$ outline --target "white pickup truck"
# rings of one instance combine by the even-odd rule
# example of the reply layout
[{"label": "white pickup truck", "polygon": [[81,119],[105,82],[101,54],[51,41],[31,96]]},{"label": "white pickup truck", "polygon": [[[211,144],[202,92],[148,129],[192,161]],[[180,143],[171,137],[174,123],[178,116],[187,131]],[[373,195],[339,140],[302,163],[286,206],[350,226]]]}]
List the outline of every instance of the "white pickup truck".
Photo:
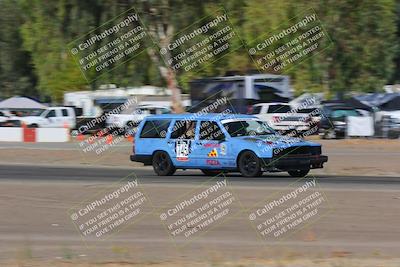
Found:
[{"label": "white pickup truck", "polygon": [[309,115],[310,114],[298,113],[294,111],[289,103],[261,103],[253,105],[252,114],[256,116],[262,120],[267,122],[274,130],[282,132],[282,133],[296,130],[297,133],[301,133],[310,130],[311,119]]},{"label": "white pickup truck", "polygon": [[144,118],[150,115],[161,114],[166,114],[171,113],[171,109],[169,107],[153,105],[139,105],[132,113],[128,114],[112,114],[108,115],[106,122],[106,126],[109,128],[115,128],[123,130],[124,129],[130,129],[137,126]]},{"label": "white pickup truck", "polygon": [[76,127],[76,119],[75,110],[70,107],[50,107],[46,109],[38,116],[34,116],[18,117],[22,124],[23,123],[28,127],[58,128],[65,127],[72,129]]}]

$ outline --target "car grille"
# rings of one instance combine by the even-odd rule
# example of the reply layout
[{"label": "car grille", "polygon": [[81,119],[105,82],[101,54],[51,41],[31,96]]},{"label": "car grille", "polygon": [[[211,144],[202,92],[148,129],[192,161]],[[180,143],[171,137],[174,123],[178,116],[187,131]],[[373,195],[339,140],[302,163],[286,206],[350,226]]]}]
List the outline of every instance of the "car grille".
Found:
[{"label": "car grille", "polygon": [[273,156],[276,157],[288,156],[303,155],[317,155],[321,154],[321,147],[319,146],[290,146],[292,147],[282,148],[274,148],[274,152]]},{"label": "car grille", "polygon": [[280,118],[279,116],[279,121],[290,121],[301,122],[305,120],[301,117],[295,116],[281,116]]}]

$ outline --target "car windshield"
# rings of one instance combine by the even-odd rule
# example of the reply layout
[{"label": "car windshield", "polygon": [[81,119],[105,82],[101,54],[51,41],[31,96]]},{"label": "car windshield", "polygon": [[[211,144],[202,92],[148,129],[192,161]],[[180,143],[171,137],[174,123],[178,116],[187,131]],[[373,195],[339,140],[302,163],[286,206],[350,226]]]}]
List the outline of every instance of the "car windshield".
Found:
[{"label": "car windshield", "polygon": [[41,114],[43,114],[46,110],[47,109],[42,110],[42,109],[38,110],[33,110],[30,112],[25,113],[24,116],[41,116]]},{"label": "car windshield", "polygon": [[32,115],[35,116],[46,117],[49,111],[47,110],[43,110],[43,111],[37,114],[38,115]]},{"label": "car windshield", "polygon": [[287,113],[291,111],[291,107],[288,105],[271,105],[268,110],[268,113]]},{"label": "car windshield", "polygon": [[266,135],[275,134],[274,130],[265,122],[257,120],[236,120],[232,121],[223,122],[224,127],[230,135],[232,137],[245,136]]}]

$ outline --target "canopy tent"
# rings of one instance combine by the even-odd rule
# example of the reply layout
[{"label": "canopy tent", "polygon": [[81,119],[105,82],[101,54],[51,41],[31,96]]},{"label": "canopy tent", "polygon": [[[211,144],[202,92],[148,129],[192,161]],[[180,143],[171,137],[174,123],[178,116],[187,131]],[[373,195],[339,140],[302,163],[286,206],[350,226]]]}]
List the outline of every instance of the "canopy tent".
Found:
[{"label": "canopy tent", "polygon": [[334,100],[322,101],[323,104],[334,104],[351,107],[355,109],[360,109],[370,111],[372,111],[372,106],[368,105],[361,101],[353,97],[349,99],[339,100]]},{"label": "canopy tent", "polygon": [[12,97],[0,102],[0,108],[3,109],[19,110],[28,109],[44,109],[48,107],[34,100],[27,97],[14,96],[16,97]]},{"label": "canopy tent", "polygon": [[372,107],[377,107],[383,110],[400,110],[400,93],[374,93],[372,94],[368,94],[364,95],[356,96],[354,98],[362,103]]},{"label": "canopy tent", "polygon": [[368,111],[372,111],[372,107],[371,106],[366,104],[358,99],[357,99],[353,97],[345,101],[346,103],[347,104],[357,109],[367,110]]}]

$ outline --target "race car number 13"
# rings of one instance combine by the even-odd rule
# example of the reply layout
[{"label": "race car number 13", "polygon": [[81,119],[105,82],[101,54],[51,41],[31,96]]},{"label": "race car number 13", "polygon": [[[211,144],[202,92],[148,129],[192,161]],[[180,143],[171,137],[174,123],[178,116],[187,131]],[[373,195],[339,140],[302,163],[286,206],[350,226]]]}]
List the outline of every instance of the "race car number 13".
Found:
[{"label": "race car number 13", "polygon": [[180,141],[176,141],[176,146],[175,151],[176,149],[176,154],[177,160],[182,161],[186,161],[188,160],[188,156],[190,152],[190,141],[184,140],[178,140]]}]

